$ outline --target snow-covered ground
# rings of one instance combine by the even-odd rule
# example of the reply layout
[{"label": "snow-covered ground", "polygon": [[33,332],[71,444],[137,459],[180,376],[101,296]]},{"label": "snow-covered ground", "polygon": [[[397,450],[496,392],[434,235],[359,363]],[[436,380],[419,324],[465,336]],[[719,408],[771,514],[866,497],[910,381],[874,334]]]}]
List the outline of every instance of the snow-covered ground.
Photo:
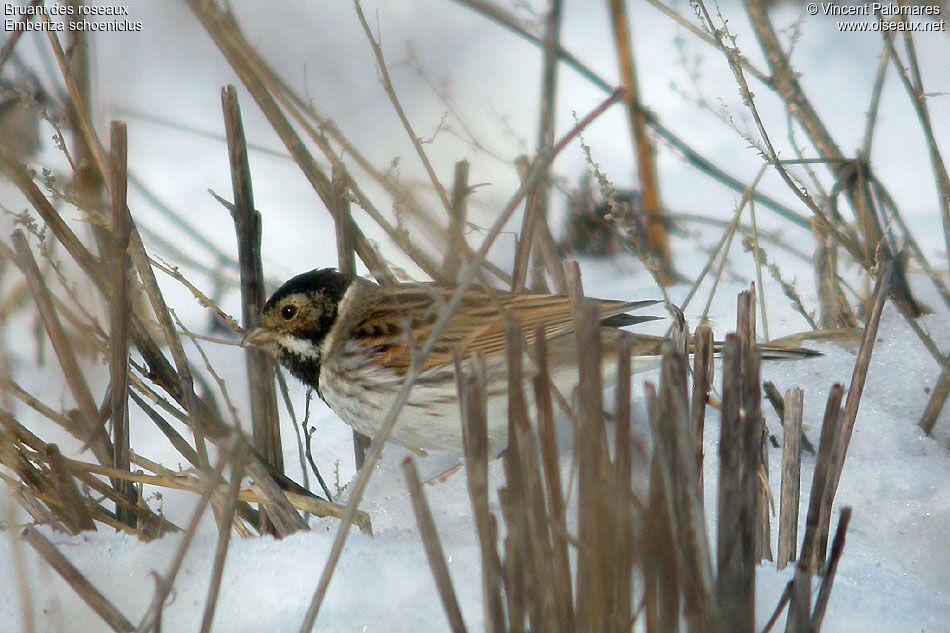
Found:
[{"label": "snow-covered ground", "polygon": [[[824,627],[824,631],[947,631],[950,623],[950,412],[944,412],[931,439],[915,426],[940,371],[898,313],[888,306],[883,319],[836,503],[855,508]],[[183,3],[130,3],[131,19],[144,22],[139,33],[101,35],[94,43],[100,130],[111,117],[129,121],[131,169],[165,202],[199,226],[206,237],[233,253],[233,223],[206,189],[231,197],[225,143],[146,120],[142,114],[221,134],[219,87],[238,81]],[[486,225],[518,184],[509,160],[534,147],[540,64],[538,50],[464,8],[439,0],[365,3],[366,15],[379,30],[400,98],[421,137],[433,136],[447,108],[410,64],[411,57],[433,84],[445,84],[474,134],[504,161],[476,152],[445,129],[427,147],[441,178],[449,182],[455,160],[471,159],[476,219]],[[374,62],[350,3],[336,1],[264,3],[235,0],[233,5],[250,41],[366,154],[410,184],[426,180],[377,80]],[[394,445],[386,450],[360,507],[371,515],[376,537],[351,534],[316,626],[320,631],[442,631],[447,629],[398,466],[408,452]],[[750,183],[762,161],[734,131],[681,95],[696,93],[673,39],[682,35],[689,66],[702,56],[698,81],[704,97],[750,129],[726,62],[644,3],[632,3],[631,11],[644,99],[666,124],[716,162]],[[312,530],[278,541],[269,538],[232,540],[214,630],[220,633],[297,631],[323,567],[338,523],[311,519]],[[803,17],[794,57],[805,87],[846,154],[860,146],[881,43],[879,33],[839,33],[833,21],[781,6],[773,16],[784,27]],[[336,262],[331,222],[292,161],[261,152],[251,153],[256,205],[263,213],[265,272],[272,280]],[[938,270],[947,263],[932,176],[920,129],[895,74],[888,77],[872,159]],[[153,595],[152,572],[164,573],[181,537],[170,536],[148,544],[107,530],[70,537],[42,530],[128,618],[138,621]],[[469,630],[482,629],[479,553],[463,474],[426,489]],[[805,430],[815,444],[828,388],[850,380],[854,351],[821,343],[822,358],[764,365],[764,376],[782,390],[796,386],[805,389]],[[23,545],[38,631],[101,631],[106,627],[45,564]],[[164,631],[198,631],[217,535],[214,521],[207,516],[194,539],[164,615]],[[729,219],[739,198],[664,149],[659,164],[664,201],[671,209]],[[618,77],[604,3],[567,0],[562,44],[612,82]],[[3,333],[19,383],[57,409],[72,401],[54,362],[37,368],[29,320],[20,316]],[[947,33],[922,33],[915,38],[937,139],[947,156],[950,108],[943,107],[950,81]],[[345,489],[354,475],[349,429],[318,401],[313,404],[314,456],[330,486]],[[640,265],[627,256],[581,261],[585,287],[589,295],[616,298],[656,297],[657,291]],[[619,187],[633,184],[627,124],[616,108],[583,134],[595,160]],[[557,128],[563,132],[605,97],[573,72],[562,68]],[[11,530],[0,544],[0,631],[22,631]],[[711,320],[719,336],[734,327],[735,296],[755,274],[752,259],[734,246],[733,269],[745,279],[724,282],[711,306]],[[150,459],[174,468],[180,460],[153,426],[133,407],[133,448]],[[205,348],[242,411],[247,411],[246,383],[238,350],[208,344]],[[764,286],[772,338],[808,328],[768,277]],[[913,279],[922,300],[936,311],[920,320],[942,350],[950,350],[948,311],[924,279]],[[767,565],[758,570],[757,609],[760,626],[766,620],[791,574]],[[809,265],[764,245],[812,309],[817,303]],[[165,282],[167,300],[192,330],[205,331],[210,320],[183,288]],[[280,145],[249,96],[239,89],[249,143],[280,150]],[[137,222],[163,232],[207,262],[207,255],[168,225],[134,192],[129,199]],[[22,422],[72,456],[80,447],[23,406],[15,409]],[[776,144],[785,148],[784,113],[763,87],[753,87]],[[722,5],[744,53],[760,66],[765,65],[737,5]],[[172,520],[184,524],[196,500],[191,494],[162,490],[161,507]],[[705,261],[692,240],[675,238],[676,266],[693,278]],[[576,142],[556,163],[558,173],[575,185],[586,165]],[[708,491],[715,485],[718,414],[709,410],[706,442]],[[812,241],[759,208],[759,228],[782,228],[797,247],[809,253]],[[290,421],[282,428],[289,474],[301,479]],[[419,463],[424,475],[436,475],[456,462],[449,454],[435,454]],[[360,222],[393,261],[418,274],[369,222]],[[88,362],[88,377],[98,398],[108,379],[103,366]],[[510,260],[514,240],[503,235],[492,258],[505,266]],[[27,206],[0,182],[2,206],[17,212]],[[30,35],[19,48],[30,59],[38,59],[43,39]],[[784,200],[792,199],[770,173],[761,187]],[[803,456],[802,498],[807,498],[814,457]],[[778,489],[780,450],[770,454],[772,490]],[[705,300],[703,292],[685,312],[695,325]],[[48,147],[38,164],[62,165],[61,156]],[[237,295],[222,297],[223,308],[238,313]],[[293,384],[294,405],[302,411],[305,390]],[[769,408],[766,423],[781,438],[781,427]],[[502,482],[501,464],[492,464],[491,483]],[[421,184],[419,194],[437,208],[435,197]],[[671,298],[681,302],[688,288],[674,287]],[[692,15],[686,2],[673,3],[680,14]],[[706,230],[702,241],[713,244],[718,235]]]}]

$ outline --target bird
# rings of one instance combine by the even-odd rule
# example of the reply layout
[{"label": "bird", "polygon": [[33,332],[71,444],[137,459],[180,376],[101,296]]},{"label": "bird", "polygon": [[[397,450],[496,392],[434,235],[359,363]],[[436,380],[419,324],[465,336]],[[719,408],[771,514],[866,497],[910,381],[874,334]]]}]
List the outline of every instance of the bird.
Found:
[{"label": "bird", "polygon": [[[403,283],[385,286],[328,267],[299,274],[285,282],[264,304],[256,328],[244,339],[273,356],[298,379],[313,389],[340,418],[365,436],[376,437],[413,361],[414,354],[422,346],[457,287],[439,283]],[[413,449],[463,452],[462,424],[456,389],[454,353],[469,361],[479,351],[485,356],[489,450],[500,452],[507,443],[507,394],[506,319],[513,317],[521,323],[530,350],[536,326],[542,325],[548,345],[548,359],[552,384],[565,394],[577,383],[577,355],[571,298],[560,295],[517,293],[474,286],[465,291],[462,302],[426,360],[388,441]],[[631,301],[595,300],[600,309],[604,366],[608,367],[623,327],[659,318],[654,316],[636,316],[628,313],[658,303],[654,300]],[[640,338],[641,352],[659,353],[660,336]],[[524,364],[525,380],[534,376],[530,356]]]},{"label": "bird", "polygon": [[[272,355],[297,378],[313,389],[342,420],[367,437],[377,437],[421,346],[425,343],[457,287],[438,283],[403,283],[384,286],[328,267],[299,274],[285,282],[263,305],[257,326],[244,341]],[[571,297],[561,295],[518,293],[476,286],[466,289],[458,309],[449,317],[447,326],[421,365],[421,370],[388,440],[416,451],[445,450],[464,455],[462,423],[457,393],[455,359],[457,354],[467,369],[476,353],[483,355],[485,366],[489,454],[499,454],[508,442],[506,324],[511,318],[520,323],[526,341],[522,375],[527,382],[536,375],[532,354],[535,330],[540,326],[547,342],[549,377],[558,393],[570,395],[577,382],[578,348],[574,335],[574,312]],[[630,337],[637,372],[658,366],[664,338],[619,329],[660,318],[629,313],[659,303],[655,300],[627,301],[592,299],[599,309],[602,373],[607,384],[616,372],[618,343],[621,336]],[[765,346],[763,357],[794,358],[818,354],[809,349]],[[533,390],[524,390],[530,401]]]}]

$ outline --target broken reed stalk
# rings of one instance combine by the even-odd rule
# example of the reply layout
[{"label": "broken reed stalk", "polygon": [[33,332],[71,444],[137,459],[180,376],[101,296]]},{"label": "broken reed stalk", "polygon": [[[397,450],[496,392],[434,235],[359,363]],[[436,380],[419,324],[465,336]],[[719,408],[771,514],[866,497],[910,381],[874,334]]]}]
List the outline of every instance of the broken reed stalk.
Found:
[{"label": "broken reed stalk", "polygon": [[[700,491],[704,491],[703,462],[704,458],[703,445],[706,406],[709,394],[714,382],[713,346],[714,340],[712,329],[708,326],[703,325],[696,329],[694,337],[695,345],[690,427],[695,451],[695,460],[697,467],[698,486]],[[699,502],[703,501],[702,493]]]},{"label": "broken reed stalk", "polygon": [[[260,309],[266,299],[260,251],[261,241],[261,215],[254,207],[252,184],[242,121],[235,87],[230,84],[221,92],[234,198],[233,219],[237,236],[241,281],[242,319],[245,330],[250,332],[257,326]],[[251,411],[254,446],[275,469],[283,472],[283,459],[273,361],[261,349],[245,349],[249,391],[251,397]]]},{"label": "broken reed stalk", "polygon": [[447,232],[448,234],[447,249],[443,258],[442,273],[445,280],[450,283],[455,282],[461,263],[461,256],[467,246],[465,238],[465,232],[467,219],[468,201],[470,190],[468,182],[470,167],[470,163],[466,160],[456,162],[455,166],[450,213]]},{"label": "broken reed stalk", "polygon": [[33,527],[25,527],[21,533],[21,538],[27,542],[63,579],[76,593],[87,604],[93,609],[112,630],[118,633],[132,633],[136,628],[65,556],[47,539]]},{"label": "broken reed stalk", "polygon": [[602,489],[601,474],[606,468],[607,457],[603,422],[602,383],[600,360],[600,309],[594,302],[583,300],[575,306],[575,326],[579,376],[578,393],[578,420],[575,432],[575,448],[578,458],[578,528],[577,591],[575,608],[577,631],[594,633],[606,629],[612,601],[610,585],[615,560],[612,551],[614,521],[610,515]]},{"label": "broken reed stalk", "polygon": [[266,516],[269,523],[273,530],[272,534],[277,538],[283,538],[298,531],[308,531],[309,527],[305,520],[300,516],[284,491],[276,484],[269,471],[255,456],[246,467],[247,472],[254,479],[255,487],[268,502],[260,506],[261,514]]},{"label": "broken reed stalk", "polygon": [[502,633],[506,631],[504,609],[502,605],[502,566],[497,551],[498,530],[495,516],[490,512],[488,492],[488,456],[489,447],[487,430],[484,361],[478,357],[472,360],[473,371],[471,375],[463,375],[461,362],[456,355],[455,362],[457,385],[460,396],[467,484],[472,504],[474,518],[479,541],[482,566],[483,609],[487,633]]},{"label": "broken reed stalk", "polygon": [[641,95],[638,84],[632,39],[626,8],[626,0],[609,0],[614,38],[624,91],[624,99],[630,124],[637,164],[644,210],[646,214],[646,240],[652,254],[659,260],[660,267],[656,277],[664,286],[673,283],[671,258],[660,198],[655,152],[652,141],[647,131]]},{"label": "broken reed stalk", "polygon": [[570,565],[566,507],[560,472],[546,339],[544,325],[540,323],[535,330],[534,347],[534,358],[537,371],[533,384],[540,441],[541,461],[551,526],[555,602],[560,612],[557,620],[570,630],[574,629],[572,574]]},{"label": "broken reed stalk", "polygon": [[[749,447],[745,445],[744,423],[740,412],[743,396],[741,373],[742,357],[739,336],[729,333],[723,345],[722,409],[719,451],[719,480],[717,546],[717,573],[716,588],[724,630],[738,632],[754,632],[754,550],[751,545],[754,541],[754,499],[749,498],[744,471],[752,461],[744,453]],[[758,460],[758,451],[754,449],[755,467]]]},{"label": "broken reed stalk", "polygon": [[[644,608],[647,632],[659,632],[678,633],[680,617],[679,580],[675,557],[671,518],[666,498],[665,486],[659,454],[655,449],[651,455],[650,466],[646,527],[643,531],[640,547],[643,552]],[[652,421],[659,413],[659,399],[654,385],[645,383],[648,417]]]},{"label": "broken reed stalk", "polygon": [[615,631],[630,631],[634,623],[633,596],[633,576],[636,553],[634,522],[630,517],[635,499],[632,485],[634,446],[631,423],[632,338],[628,336],[621,336],[617,348],[617,371],[614,456],[614,489],[609,499],[609,508],[613,521],[612,529],[615,535],[615,549],[616,565],[615,586],[611,601],[615,606],[610,628]]},{"label": "broken reed stalk", "polygon": [[[128,253],[131,227],[127,211],[127,131],[124,123],[112,121],[110,132],[110,155],[112,187],[111,275],[113,290],[110,300],[110,382],[109,389],[111,417],[113,428],[114,467],[120,470],[130,470],[130,445],[128,397],[129,383],[129,290],[128,275],[131,265]],[[136,492],[130,481],[117,481],[117,491],[134,504],[136,500]],[[135,516],[119,505],[116,509],[116,520],[135,528]]]},{"label": "broken reed stalk", "polygon": [[830,512],[830,500],[825,492],[829,485],[828,481],[833,465],[836,439],[839,435],[841,411],[840,407],[844,394],[843,385],[834,384],[828,395],[821,431],[815,469],[813,476],[806,519],[805,532],[802,543],[798,566],[810,573],[817,573],[820,561],[823,555],[819,547],[819,534],[820,526],[826,523],[821,516]]},{"label": "broken reed stalk", "polygon": [[414,512],[429,564],[432,571],[444,610],[448,618],[451,631],[455,633],[465,633],[467,629],[464,623],[441,543],[422,485],[418,472],[411,457],[406,457],[402,464]]},{"label": "broken reed stalk", "polygon": [[803,409],[803,390],[796,388],[787,391],[784,401],[784,424],[778,546],[777,569],[781,570],[796,558],[795,551],[797,543],[800,489],[801,447],[800,443]]},{"label": "broken reed stalk", "polygon": [[[333,206],[331,213],[335,226],[338,260],[338,269],[341,273],[349,275],[356,275],[356,256],[355,251],[356,233],[356,227],[351,215],[349,200],[347,196],[347,186],[348,176],[345,170],[341,167],[334,165],[331,174],[331,197]],[[361,468],[365,460],[366,452],[369,448],[372,439],[354,430],[352,431],[355,463],[357,471]]]},{"label": "broken reed stalk", "polygon": [[673,540],[683,599],[683,615],[689,632],[714,631],[720,630],[720,616],[716,601],[711,558],[700,491],[694,438],[690,424],[686,387],[687,361],[684,350],[669,342],[664,342],[659,399],[651,417],[651,426],[655,440],[654,455],[658,457],[673,531]]}]

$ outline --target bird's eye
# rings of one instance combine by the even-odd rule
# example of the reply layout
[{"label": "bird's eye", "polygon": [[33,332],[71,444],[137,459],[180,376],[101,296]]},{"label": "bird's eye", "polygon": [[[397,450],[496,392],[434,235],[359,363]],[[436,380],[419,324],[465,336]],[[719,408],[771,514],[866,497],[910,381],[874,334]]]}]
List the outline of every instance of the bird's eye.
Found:
[{"label": "bird's eye", "polygon": [[281,308],[280,315],[286,320],[291,320],[297,313],[297,307],[293,305],[286,305]]}]

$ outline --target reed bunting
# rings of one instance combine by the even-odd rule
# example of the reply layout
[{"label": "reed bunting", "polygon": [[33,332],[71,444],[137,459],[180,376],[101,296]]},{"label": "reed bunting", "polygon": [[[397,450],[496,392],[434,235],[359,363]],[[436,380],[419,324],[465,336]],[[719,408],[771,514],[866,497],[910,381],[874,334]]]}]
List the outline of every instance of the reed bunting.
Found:
[{"label": "reed bunting", "polygon": [[[408,283],[384,287],[327,267],[294,276],[273,294],[263,307],[259,326],[246,339],[271,354],[304,383],[312,387],[338,416],[365,436],[376,437],[401,387],[415,354],[428,337],[456,288],[428,283]],[[412,449],[439,449],[464,452],[453,355],[457,351],[464,361],[480,351],[485,357],[488,433],[491,452],[496,453],[507,445],[507,406],[506,315],[514,316],[522,324],[527,352],[523,368],[526,381],[535,375],[531,354],[534,330],[543,324],[547,344],[550,381],[560,393],[569,396],[577,382],[578,349],[574,338],[571,300],[566,296],[523,294],[471,287],[426,360],[389,440]],[[657,366],[663,338],[626,332],[621,327],[655,319],[651,316],[635,316],[627,313],[659,302],[653,300],[632,302],[595,300],[601,311],[601,354],[605,384],[616,374],[618,338],[631,336],[636,372]],[[763,358],[801,358],[820,354],[798,346],[796,336],[759,346]]]},{"label": "reed bunting", "polygon": [[[246,340],[271,354],[304,383],[312,387],[338,416],[366,436],[375,437],[403,382],[415,352],[427,338],[455,288],[428,283],[410,283],[384,287],[328,268],[315,270],[293,277],[274,293],[263,307],[259,326]],[[577,347],[574,339],[571,303],[568,297],[537,294],[520,294],[472,287],[468,292],[426,361],[389,440],[412,449],[441,449],[464,452],[453,357],[454,350],[467,359],[480,350],[486,358],[489,448],[497,452],[507,445],[506,313],[520,320],[530,349],[534,330],[543,323],[548,344],[551,381],[561,393],[569,395],[577,380]],[[634,316],[627,313],[658,302],[654,301],[631,302],[596,300],[601,308],[602,342],[605,371],[616,365],[615,344],[622,331],[617,328],[656,319],[650,316]],[[657,355],[661,338],[637,335],[635,355]],[[525,378],[532,378],[530,356],[526,357]]]}]

